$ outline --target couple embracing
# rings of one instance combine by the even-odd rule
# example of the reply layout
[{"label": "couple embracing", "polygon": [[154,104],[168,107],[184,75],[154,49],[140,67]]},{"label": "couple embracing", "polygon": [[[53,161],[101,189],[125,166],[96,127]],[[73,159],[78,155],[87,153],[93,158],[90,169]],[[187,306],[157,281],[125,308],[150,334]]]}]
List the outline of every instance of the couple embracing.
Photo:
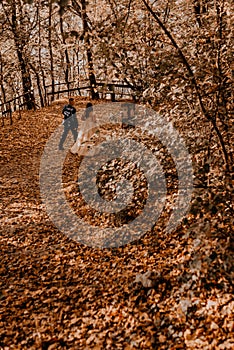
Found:
[{"label": "couple embracing", "polygon": [[69,104],[64,106],[62,113],[63,113],[64,119],[63,124],[64,128],[63,133],[60,140],[59,147],[60,150],[63,150],[63,144],[66,138],[69,131],[71,131],[73,135],[74,141],[75,142],[71,149],[71,153],[75,154],[79,153],[81,147],[85,147],[93,134],[94,134],[96,130],[95,125],[96,127],[96,119],[93,112],[93,106],[91,102],[87,103],[85,111],[81,119],[84,122],[81,129],[77,133],[78,123],[76,115],[76,110],[74,106],[74,98],[69,98]]}]

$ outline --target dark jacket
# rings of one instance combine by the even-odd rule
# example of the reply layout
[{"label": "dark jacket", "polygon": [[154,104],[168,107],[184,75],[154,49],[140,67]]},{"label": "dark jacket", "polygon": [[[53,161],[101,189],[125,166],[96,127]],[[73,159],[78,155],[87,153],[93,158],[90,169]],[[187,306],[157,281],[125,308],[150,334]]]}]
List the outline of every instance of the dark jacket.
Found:
[{"label": "dark jacket", "polygon": [[76,115],[76,109],[72,106],[68,104],[69,105],[65,105],[62,111],[62,113],[64,117],[64,125],[65,125],[71,128],[76,129],[78,128],[78,123]]}]

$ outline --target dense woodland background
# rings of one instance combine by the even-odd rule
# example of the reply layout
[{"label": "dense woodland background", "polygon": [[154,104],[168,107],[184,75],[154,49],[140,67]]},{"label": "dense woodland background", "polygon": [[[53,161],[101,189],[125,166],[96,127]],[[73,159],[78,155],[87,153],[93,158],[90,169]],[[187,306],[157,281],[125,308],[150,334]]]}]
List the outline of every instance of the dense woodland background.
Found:
[{"label": "dense woodland background", "polygon": [[[183,0],[174,1],[120,0],[63,0],[59,1],[27,0],[1,0],[0,5],[0,96],[1,112],[5,110],[8,101],[22,95],[26,109],[19,114],[15,110],[12,126],[6,114],[2,114],[0,161],[1,187],[0,216],[1,251],[0,312],[0,349],[212,349],[232,349],[234,345],[232,312],[233,308],[233,106],[234,99],[233,86],[234,67],[233,62],[233,0]],[[194,173],[194,191],[189,213],[175,232],[169,236],[163,231],[170,212],[163,214],[156,226],[138,241],[120,248],[100,250],[83,246],[64,237],[51,223],[41,201],[39,187],[39,166],[45,144],[53,131],[61,122],[61,110],[65,100],[57,101],[57,88],[69,90],[88,85],[87,96],[81,96],[73,90],[77,110],[82,112],[89,99],[95,104],[103,103],[99,81],[107,84],[113,82],[126,84],[131,92],[131,100],[149,106],[170,120],[184,139],[192,158]],[[69,155],[64,166],[65,190],[72,203],[75,189],[72,182],[79,157],[74,161]],[[170,178],[169,157],[166,153],[162,160],[167,177]],[[48,107],[48,90],[51,94]]]},{"label": "dense woodland background", "polygon": [[98,98],[96,83],[98,79],[108,82],[113,81],[125,82],[133,91],[134,97],[157,107],[160,111],[169,113],[173,119],[185,113],[190,121],[199,114],[210,123],[210,139],[218,138],[225,163],[228,168],[231,164],[230,135],[232,131],[231,108],[233,101],[232,83],[233,79],[233,22],[232,1],[159,1],[153,2],[128,0],[115,2],[111,0],[105,1],[19,1],[1,1],[0,33],[1,31],[0,71],[1,101],[5,102],[24,93],[29,108],[31,108],[30,100],[34,97],[40,106],[45,106],[46,86],[51,84],[51,91],[55,92],[57,83],[65,83],[68,89],[88,80],[90,84],[93,98]]}]

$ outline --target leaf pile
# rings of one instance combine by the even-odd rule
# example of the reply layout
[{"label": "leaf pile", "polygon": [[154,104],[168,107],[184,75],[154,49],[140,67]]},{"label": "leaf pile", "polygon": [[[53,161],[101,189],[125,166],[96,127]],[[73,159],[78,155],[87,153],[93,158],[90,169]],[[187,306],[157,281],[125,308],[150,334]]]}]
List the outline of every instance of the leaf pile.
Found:
[{"label": "leaf pile", "polygon": [[[1,251],[0,312],[0,349],[176,349],[230,349],[234,348],[233,296],[232,292],[233,262],[231,194],[225,186],[220,174],[209,172],[209,180],[213,185],[207,188],[199,186],[202,167],[195,163],[195,188],[190,212],[176,231],[169,235],[164,232],[164,222],[170,211],[162,215],[153,230],[140,239],[120,248],[96,249],[82,245],[66,237],[52,224],[41,201],[39,186],[39,165],[45,144],[51,133],[61,122],[61,112],[62,104],[58,102],[50,107],[33,112],[25,112],[20,119],[11,126],[6,124],[0,130],[1,135],[0,168],[1,179],[0,224]],[[80,161],[69,156],[66,160],[64,167],[65,186],[74,186],[74,170],[71,163]],[[84,108],[86,101],[77,100],[77,108]],[[195,150],[195,141],[189,146]],[[172,176],[167,183],[174,181]],[[103,177],[103,186],[107,183]]]}]

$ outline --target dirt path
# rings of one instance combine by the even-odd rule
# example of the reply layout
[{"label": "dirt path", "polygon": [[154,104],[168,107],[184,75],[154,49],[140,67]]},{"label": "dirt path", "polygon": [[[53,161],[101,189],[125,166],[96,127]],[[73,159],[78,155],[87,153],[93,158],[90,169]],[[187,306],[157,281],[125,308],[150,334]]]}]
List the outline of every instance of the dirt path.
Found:
[{"label": "dirt path", "polygon": [[[133,349],[230,349],[234,347],[232,311],[234,306],[231,294],[231,281],[228,264],[223,264],[227,253],[227,238],[216,233],[222,229],[202,219],[185,223],[173,234],[167,235],[157,226],[154,230],[138,241],[117,249],[95,249],[80,244],[67,238],[52,224],[41,201],[39,185],[39,165],[45,144],[53,130],[61,123],[61,102],[42,110],[23,114],[22,120],[16,121],[12,126],[6,125],[0,129],[1,136],[0,163],[0,237],[1,241],[0,288],[0,349]],[[153,287],[144,287],[141,282],[134,282],[137,274],[143,274],[148,271],[154,271]],[[79,101],[76,106],[83,109],[86,101]],[[138,279],[147,282],[147,278],[139,275]]]}]

